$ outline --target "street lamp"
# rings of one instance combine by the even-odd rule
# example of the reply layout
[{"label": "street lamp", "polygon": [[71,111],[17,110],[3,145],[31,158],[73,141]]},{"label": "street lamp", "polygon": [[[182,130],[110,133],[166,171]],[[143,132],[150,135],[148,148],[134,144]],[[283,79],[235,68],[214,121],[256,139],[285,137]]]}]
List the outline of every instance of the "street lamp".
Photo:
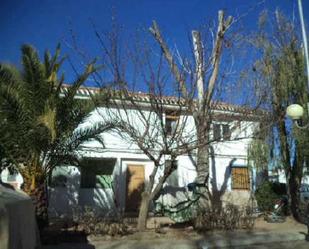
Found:
[{"label": "street lamp", "polygon": [[304,109],[301,105],[297,104],[293,104],[289,106],[288,105],[287,112],[286,111],[287,115],[287,116],[291,118],[292,120],[296,120],[300,119],[303,115],[304,111]]},{"label": "street lamp", "polygon": [[[307,38],[304,20],[303,13],[302,3],[301,0],[298,0],[299,13],[300,17],[303,41],[304,45],[304,51],[306,64],[308,85],[308,91],[309,89],[309,62],[308,47]],[[304,113],[304,110],[302,106],[297,104],[293,104],[289,106],[288,105],[286,113],[288,117],[292,119],[294,123],[298,128],[303,129],[309,128],[309,122],[308,124],[304,126],[299,126],[298,122],[302,117]],[[307,107],[308,115],[309,117],[309,103],[307,103]],[[308,227],[308,232],[309,230],[309,225]]]},{"label": "street lamp", "polygon": [[[304,129],[309,128],[309,122],[308,124],[304,126],[300,126],[298,123],[298,119],[299,120],[303,117],[304,113],[304,109],[301,105],[297,104],[292,104],[287,107],[287,111],[286,112],[287,116],[293,120],[295,125],[300,129]],[[308,117],[309,115],[309,103],[307,103],[308,113]]]},{"label": "street lamp", "polygon": [[[300,19],[301,24],[302,34],[304,45],[304,52],[306,65],[307,73],[307,77],[308,91],[309,89],[309,58],[308,47],[307,38],[304,20],[303,14],[302,1],[298,0],[298,4]],[[297,104],[293,104],[287,107],[287,116],[291,118],[296,126],[301,129],[305,129],[309,127],[309,122],[307,125],[303,126],[298,125],[298,120],[303,116],[304,112],[304,111],[303,107]],[[305,236],[305,240],[309,242],[309,204],[307,204],[306,217],[307,234]],[[309,103],[307,103],[307,104],[308,118],[309,116]]]}]

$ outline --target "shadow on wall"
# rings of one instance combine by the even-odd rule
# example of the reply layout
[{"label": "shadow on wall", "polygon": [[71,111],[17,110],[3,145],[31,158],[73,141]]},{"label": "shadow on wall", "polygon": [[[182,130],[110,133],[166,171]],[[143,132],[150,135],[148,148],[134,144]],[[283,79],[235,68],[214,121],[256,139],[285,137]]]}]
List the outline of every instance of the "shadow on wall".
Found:
[{"label": "shadow on wall", "polygon": [[126,173],[125,180],[126,184],[125,189],[125,211],[130,214],[134,215],[138,214],[140,207],[142,199],[142,194],[145,190],[146,185],[149,183],[145,181],[144,168],[142,167],[132,168],[134,169],[127,168]]},{"label": "shadow on wall", "polygon": [[72,217],[73,214],[87,207],[95,210],[99,213],[107,214],[107,210],[112,212],[120,210],[116,198],[115,190],[117,185],[118,176],[117,174],[113,176],[113,180],[108,188],[106,187],[107,183],[106,182],[105,187],[100,187],[100,185],[96,184],[92,187],[88,187],[82,186],[81,179],[81,168],[73,166],[58,166],[53,173],[49,185],[49,215],[52,217]]},{"label": "shadow on wall", "polygon": [[[161,205],[163,207],[167,207],[168,209],[172,209],[172,207],[176,207],[179,203],[188,201],[189,199],[188,193],[186,187],[180,187],[167,185],[165,186],[164,186],[160,193],[160,195],[157,200],[155,200],[156,203]],[[157,210],[155,211],[159,211],[160,212],[161,211]]]},{"label": "shadow on wall", "polygon": [[114,204],[114,196],[113,189],[111,188],[107,189],[101,188],[96,188],[98,187],[94,188],[80,188],[78,192],[78,204],[79,208],[91,207],[91,208],[95,210],[99,213],[103,212],[105,213],[108,211],[113,211],[115,207]]},{"label": "shadow on wall", "polygon": [[[231,176],[231,172],[233,163],[238,159],[234,158],[228,163],[228,164],[225,169],[223,182],[220,188],[218,187],[217,176],[217,169],[216,165],[215,154],[213,146],[210,146],[210,152],[211,166],[210,164],[212,175],[211,173],[210,182],[211,190],[209,194],[211,203],[213,208],[214,207],[220,209],[222,208],[223,202],[223,197],[228,187],[228,183]],[[189,158],[191,162],[195,167],[196,169],[196,162],[191,154],[189,154]]]},{"label": "shadow on wall", "polygon": [[73,214],[73,210],[78,204],[78,194],[80,183],[80,173],[78,167],[68,166],[60,166],[55,168],[52,174],[51,178],[49,182],[49,216],[54,217],[70,216]]},{"label": "shadow on wall", "polygon": [[223,183],[222,184],[219,190],[219,187],[218,189],[217,177],[216,164],[214,150],[213,146],[210,146],[211,167],[212,171],[212,175],[211,180],[210,182],[212,191],[210,193],[210,199],[212,206],[220,210],[222,207],[223,201],[222,203],[222,198],[225,193],[227,189],[228,181],[231,175],[231,171],[233,163],[237,160],[234,157],[229,163],[225,170]]}]

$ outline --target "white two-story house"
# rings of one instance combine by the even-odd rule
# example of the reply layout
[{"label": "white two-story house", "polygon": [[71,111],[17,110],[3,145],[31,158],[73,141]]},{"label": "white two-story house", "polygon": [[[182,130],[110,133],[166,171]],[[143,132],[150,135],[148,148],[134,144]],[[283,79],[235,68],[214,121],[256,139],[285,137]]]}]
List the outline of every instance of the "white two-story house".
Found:
[{"label": "white two-story house", "polygon": [[[109,212],[117,209],[127,212],[138,212],[141,191],[148,181],[154,165],[147,155],[141,150],[138,145],[117,130],[113,130],[102,134],[104,145],[97,141],[86,142],[79,152],[79,165],[71,166],[59,166],[54,170],[49,183],[49,209],[50,215],[71,215],[74,208],[88,206]],[[254,131],[258,127],[263,115],[238,106],[221,103],[212,104],[213,117],[211,127],[211,136],[214,141],[211,145],[209,162],[210,166],[210,173],[209,184],[211,189],[221,195],[222,200],[232,202],[236,204],[246,204],[255,185],[255,171],[248,167],[247,156],[247,149]],[[124,110],[111,106],[99,106],[91,114],[86,122],[80,125],[80,129],[105,121],[115,115],[122,116],[135,127],[140,127],[136,130],[145,129],[138,113],[142,113],[151,120],[154,114],[149,103],[151,98],[146,94],[136,93],[134,97],[134,105],[127,108],[123,105]],[[187,185],[195,181],[197,175],[195,167],[195,153],[194,149],[189,155],[185,153],[177,157],[177,168],[167,180],[164,186],[170,186],[165,192],[165,197],[161,199],[167,203],[175,201],[175,193],[168,193],[169,188],[178,191],[187,191]],[[163,107],[163,115],[164,127],[166,134],[172,133],[179,122],[185,122],[182,132],[187,139],[196,139],[194,122],[193,117],[179,110],[179,101],[172,97],[162,97],[160,101]],[[86,98],[96,93],[99,89],[91,88],[79,88],[77,98]],[[2,172],[2,178],[5,182],[5,177],[12,178],[10,175],[6,176],[7,172]],[[160,174],[160,169],[155,180],[156,182]],[[168,156],[161,160],[169,160]],[[160,142],[160,136],[156,139]],[[64,86],[63,91],[67,91]]]}]

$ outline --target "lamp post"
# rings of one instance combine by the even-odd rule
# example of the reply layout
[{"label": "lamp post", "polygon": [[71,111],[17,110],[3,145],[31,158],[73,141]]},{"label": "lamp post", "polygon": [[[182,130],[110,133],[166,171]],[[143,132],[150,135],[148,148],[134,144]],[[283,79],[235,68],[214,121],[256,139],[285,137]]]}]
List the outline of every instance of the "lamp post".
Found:
[{"label": "lamp post", "polygon": [[[309,92],[309,64],[308,47],[307,38],[304,20],[303,13],[302,3],[301,0],[298,0],[298,5],[300,18],[304,48],[305,59],[307,74],[307,78],[308,90]],[[293,120],[295,125],[300,129],[305,129],[309,128],[309,123],[304,126],[302,126],[298,124],[298,120],[300,120],[304,114],[304,109],[301,105],[295,104],[291,104],[293,105],[288,106],[286,112],[287,116]],[[306,219],[307,233],[305,237],[306,241],[309,241],[309,204],[307,204],[306,213]],[[309,101],[307,104],[308,118],[309,116]]]},{"label": "lamp post", "polygon": [[[298,0],[298,5],[300,18],[302,33],[303,42],[304,46],[305,62],[306,62],[307,76],[308,92],[309,90],[309,62],[308,47],[307,38],[304,20],[303,14],[302,1]],[[307,125],[303,126],[299,125],[298,122],[302,117],[304,113],[304,108],[301,106],[297,104],[293,104],[289,106],[288,106],[286,112],[287,116],[293,120],[295,125],[300,129],[304,129],[309,128],[309,122]],[[307,107],[308,115],[309,117],[309,103],[307,103]]]},{"label": "lamp post", "polygon": [[[299,120],[303,117],[304,113],[304,109],[301,105],[297,104],[292,104],[287,107],[287,111],[286,112],[287,116],[293,120],[296,127],[300,129],[305,129],[309,128],[309,123],[304,126],[302,126],[298,124],[298,120]],[[309,103],[307,103],[308,117],[309,115]]]}]

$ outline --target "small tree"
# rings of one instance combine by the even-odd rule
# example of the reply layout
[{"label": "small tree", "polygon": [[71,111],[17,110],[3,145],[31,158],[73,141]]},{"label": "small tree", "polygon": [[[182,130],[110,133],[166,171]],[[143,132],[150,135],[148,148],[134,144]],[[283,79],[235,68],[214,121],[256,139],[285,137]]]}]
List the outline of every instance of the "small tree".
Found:
[{"label": "small tree", "polygon": [[[294,217],[298,219],[299,201],[299,189],[302,179],[304,166],[306,161],[304,144],[308,144],[308,132],[304,131],[301,135],[298,131],[291,131],[291,126],[285,118],[285,114],[287,106],[292,103],[298,103],[303,104],[307,102],[308,98],[306,91],[306,77],[304,73],[304,58],[301,49],[301,45],[295,31],[295,25],[287,20],[283,15],[276,11],[274,21],[275,25],[272,32],[265,32],[265,27],[267,23],[266,13],[263,13],[260,18],[261,29],[252,41],[255,46],[262,52],[262,58],[256,62],[253,68],[255,74],[259,80],[256,88],[262,95],[266,96],[264,104],[271,110],[273,119],[272,125],[275,133],[272,137],[276,140],[272,144],[279,149],[281,162],[284,170],[287,183],[287,190],[291,210]],[[295,149],[292,148],[294,143]]]}]

